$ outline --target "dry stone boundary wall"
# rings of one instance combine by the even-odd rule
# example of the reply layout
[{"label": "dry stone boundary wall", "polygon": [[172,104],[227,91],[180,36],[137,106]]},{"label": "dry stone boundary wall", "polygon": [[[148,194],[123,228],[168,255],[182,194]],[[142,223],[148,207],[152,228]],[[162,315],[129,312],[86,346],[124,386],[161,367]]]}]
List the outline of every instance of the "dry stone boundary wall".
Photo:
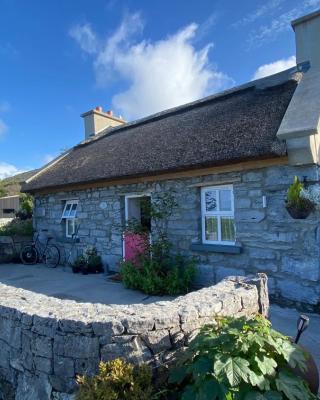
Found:
[{"label": "dry stone boundary wall", "polygon": [[119,356],[135,363],[147,362],[155,367],[169,359],[176,349],[186,346],[202,325],[213,321],[216,316],[250,316],[260,313],[267,315],[269,306],[267,287],[267,278],[263,273],[250,278],[238,277],[228,277],[216,285],[193,292],[170,301],[162,301],[145,305],[140,304],[126,305],[107,305],[87,303],[79,303],[69,300],[61,300],[10,286],[0,284],[0,399],[31,400],[60,400],[71,399],[76,389],[75,378],[77,374],[95,374],[100,360],[111,360]]}]

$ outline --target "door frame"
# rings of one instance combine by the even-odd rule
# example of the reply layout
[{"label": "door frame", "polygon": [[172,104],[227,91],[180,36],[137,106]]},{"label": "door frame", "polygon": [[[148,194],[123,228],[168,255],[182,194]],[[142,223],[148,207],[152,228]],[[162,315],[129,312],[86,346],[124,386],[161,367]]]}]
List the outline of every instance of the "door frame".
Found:
[{"label": "door frame", "polygon": [[[125,196],[125,224],[127,223],[128,219],[128,200],[133,198],[150,197],[151,200],[151,193],[149,192],[145,192],[136,194],[135,193],[127,194]],[[124,231],[122,234],[122,254],[123,262],[125,259],[125,248]],[[150,231],[149,240],[151,244],[151,233]]]}]

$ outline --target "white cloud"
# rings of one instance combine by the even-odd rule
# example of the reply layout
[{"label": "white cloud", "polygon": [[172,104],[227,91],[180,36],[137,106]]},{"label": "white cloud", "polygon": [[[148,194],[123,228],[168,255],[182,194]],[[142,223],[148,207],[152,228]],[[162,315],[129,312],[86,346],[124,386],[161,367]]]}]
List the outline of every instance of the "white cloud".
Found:
[{"label": "white cloud", "polygon": [[26,171],[27,170],[17,168],[17,167],[11,164],[4,162],[0,162],[0,180]]},{"label": "white cloud", "polygon": [[245,25],[249,24],[268,14],[272,13],[275,11],[277,11],[284,1],[285,0],[271,0],[263,4],[258,7],[241,19],[232,25],[232,26],[236,28]]},{"label": "white cloud", "polygon": [[80,46],[83,51],[88,53],[91,54],[95,53],[97,50],[98,42],[97,44],[97,39],[95,34],[92,30],[90,24],[85,24],[81,25],[77,25],[70,29],[69,34]]},{"label": "white cloud", "polygon": [[[225,88],[233,84],[233,80],[209,63],[208,53],[213,46],[211,42],[201,49],[195,49],[194,42],[198,28],[196,24],[190,24],[174,34],[163,39],[155,42],[145,40],[137,41],[135,36],[143,31],[143,23],[140,14],[136,13],[125,17],[118,28],[95,53],[94,65],[96,74],[97,83],[102,86],[106,85],[116,78],[120,79],[128,85],[126,89],[114,96],[112,100],[113,107],[127,119],[137,118],[192,101]],[[80,47],[85,51],[84,46]]]},{"label": "white cloud", "polygon": [[8,127],[2,119],[0,119],[0,138],[5,135],[5,134],[8,130]]},{"label": "white cloud", "polygon": [[298,6],[289,8],[285,11],[279,11],[275,17],[271,19],[270,23],[266,25],[262,25],[258,30],[252,32],[249,38],[249,44],[258,46],[263,44],[266,41],[274,40],[278,34],[291,29],[290,22],[306,14],[316,10],[320,5],[320,0],[305,0],[300,2]]},{"label": "white cloud", "polygon": [[290,68],[296,65],[296,56],[292,56],[286,59],[281,59],[271,63],[260,66],[256,71],[253,77],[253,80],[262,78],[266,76],[272,75],[282,71]]}]

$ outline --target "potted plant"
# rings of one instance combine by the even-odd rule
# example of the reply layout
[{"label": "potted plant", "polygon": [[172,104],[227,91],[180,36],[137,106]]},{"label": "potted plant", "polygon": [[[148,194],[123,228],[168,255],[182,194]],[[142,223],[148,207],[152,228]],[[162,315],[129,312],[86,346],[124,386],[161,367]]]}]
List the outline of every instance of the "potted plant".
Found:
[{"label": "potted plant", "polygon": [[85,250],[84,252],[84,256],[85,264],[82,269],[83,274],[94,273],[99,273],[103,272],[103,267],[101,257],[97,254],[97,250],[96,247],[92,246],[88,246]]},{"label": "potted plant", "polygon": [[286,208],[291,217],[295,219],[305,219],[315,210],[316,206],[314,202],[309,195],[309,191],[305,188],[303,183],[299,179],[296,175],[293,182],[290,186],[287,193]]},{"label": "potted plant", "polygon": [[84,266],[86,263],[85,257],[82,255],[78,257],[77,257],[72,266],[72,269],[73,273],[78,273],[82,271]]},{"label": "potted plant", "polygon": [[89,272],[92,273],[102,273],[103,271],[103,267],[101,257],[98,255],[92,255],[88,257],[88,264]]},{"label": "potted plant", "polygon": [[82,274],[84,275],[88,275],[89,273],[89,267],[86,261],[85,265],[84,263],[81,269]]}]

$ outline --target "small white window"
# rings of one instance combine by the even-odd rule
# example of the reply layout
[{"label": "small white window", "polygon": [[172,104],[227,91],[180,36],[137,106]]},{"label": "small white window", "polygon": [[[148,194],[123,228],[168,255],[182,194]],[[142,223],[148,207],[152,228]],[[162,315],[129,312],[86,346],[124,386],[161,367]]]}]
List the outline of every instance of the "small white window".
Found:
[{"label": "small white window", "polygon": [[77,222],[76,218],[77,212],[78,200],[67,200],[62,215],[62,219],[66,220],[65,221],[66,231],[66,237],[71,238],[72,238],[76,231]]},{"label": "small white window", "polygon": [[218,186],[216,187],[208,187],[202,188],[201,195],[202,221],[202,239],[203,243],[222,244],[235,244],[234,204],[233,187],[231,186]]}]

